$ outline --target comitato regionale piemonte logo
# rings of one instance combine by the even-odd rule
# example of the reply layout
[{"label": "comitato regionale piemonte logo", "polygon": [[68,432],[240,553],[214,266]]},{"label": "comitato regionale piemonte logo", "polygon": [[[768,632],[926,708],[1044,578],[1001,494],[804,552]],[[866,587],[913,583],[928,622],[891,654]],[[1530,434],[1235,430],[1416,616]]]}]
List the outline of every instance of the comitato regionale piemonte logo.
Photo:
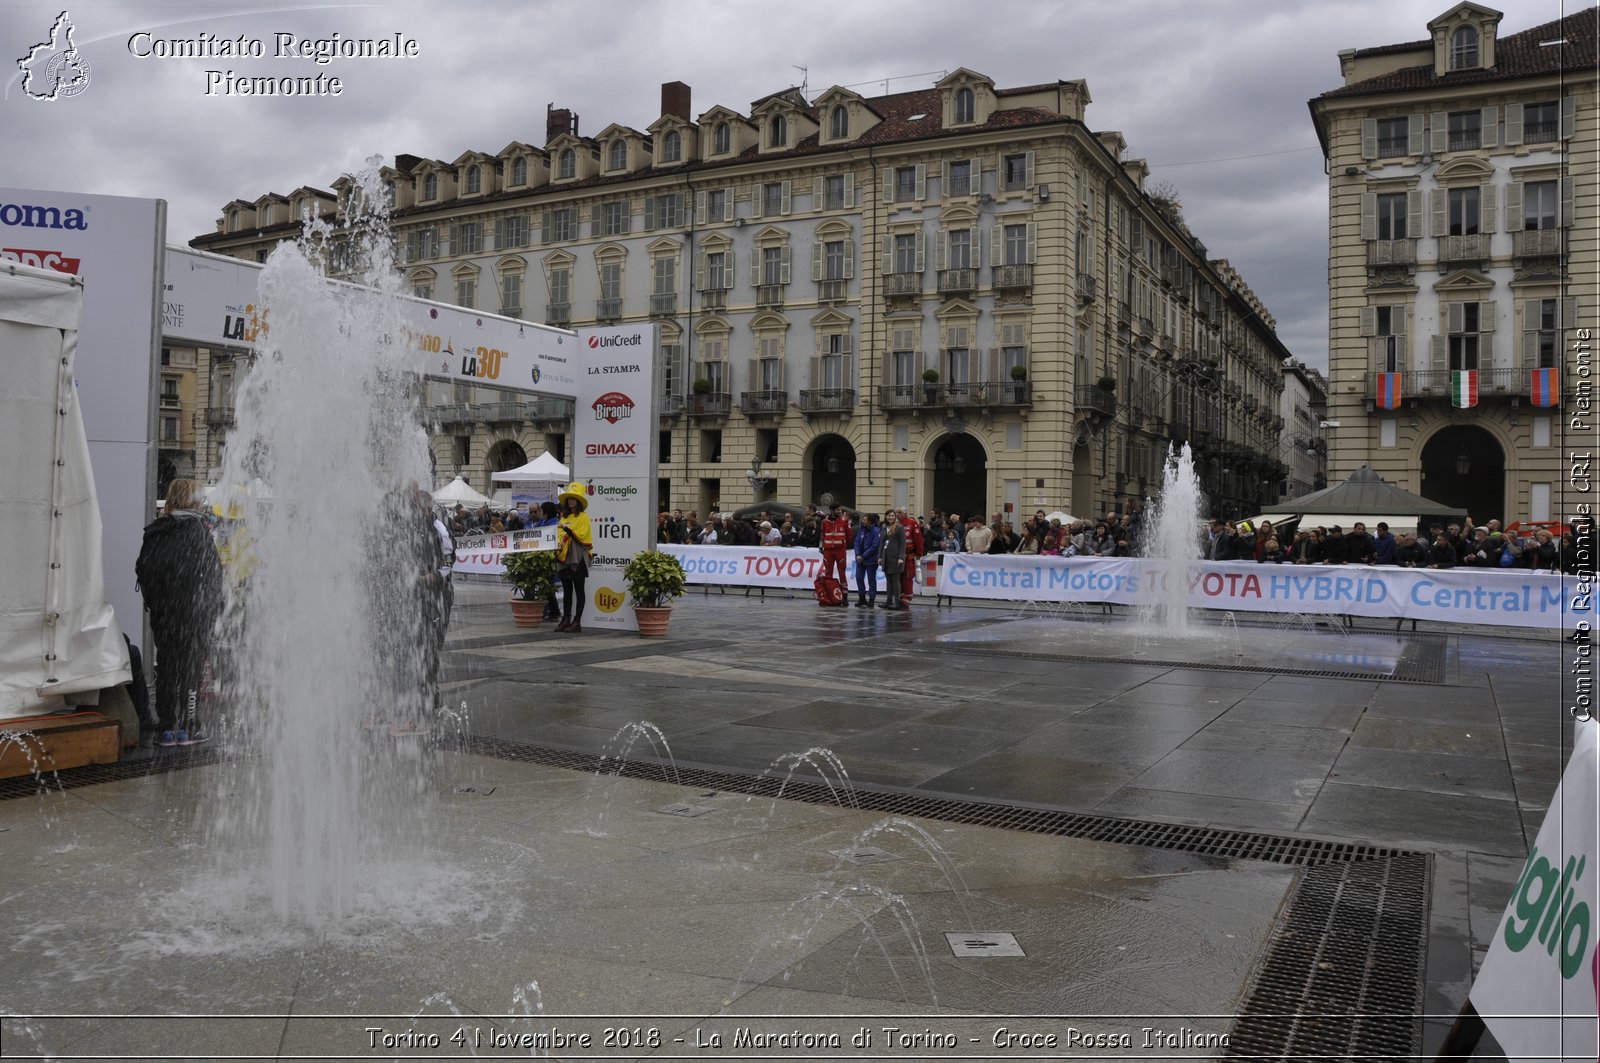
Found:
[{"label": "comitato regionale piemonte logo", "polygon": [[48,39],[31,47],[28,52],[16,61],[22,73],[21,89],[29,98],[49,102],[80,94],[87,88],[90,80],[90,66],[76,47],[73,38],[75,28],[67,11],[63,10],[52,25]]}]

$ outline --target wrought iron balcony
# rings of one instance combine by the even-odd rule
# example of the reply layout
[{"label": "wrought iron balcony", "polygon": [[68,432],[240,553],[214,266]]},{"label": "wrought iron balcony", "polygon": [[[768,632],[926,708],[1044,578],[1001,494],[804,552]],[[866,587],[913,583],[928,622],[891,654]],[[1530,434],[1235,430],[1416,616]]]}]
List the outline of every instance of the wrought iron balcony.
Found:
[{"label": "wrought iron balcony", "polygon": [[891,297],[913,295],[920,295],[922,291],[922,277],[920,273],[908,272],[901,273],[897,272],[883,275],[885,296]]},{"label": "wrought iron balcony", "polygon": [[938,291],[943,295],[969,294],[976,290],[977,270],[970,268],[942,269],[938,274]]},{"label": "wrought iron balcony", "polygon": [[675,419],[683,415],[686,405],[686,400],[681,396],[658,396],[657,401],[658,416],[663,419]]},{"label": "wrought iron balcony", "polygon": [[777,308],[784,306],[784,286],[779,284],[758,285],[756,292],[756,302],[758,306]]},{"label": "wrought iron balcony", "polygon": [[727,301],[727,291],[724,287],[702,289],[699,294],[702,308],[708,311],[725,309]]},{"label": "wrought iron balcony", "polygon": [[1413,266],[1416,262],[1415,239],[1394,239],[1392,240],[1376,240],[1368,242],[1368,265],[1376,267],[1400,265]]},{"label": "wrought iron balcony", "polygon": [[798,394],[798,407],[805,414],[843,412],[851,411],[857,403],[857,394],[855,389],[843,388],[824,388],[820,389],[801,389]]},{"label": "wrought iron balcony", "polygon": [[[1478,371],[1478,393],[1480,402],[1488,398],[1525,398],[1530,395],[1531,371],[1526,368],[1498,368]],[[1423,370],[1419,371],[1402,371],[1401,390],[1401,403],[1415,399],[1450,399],[1452,372],[1448,370]],[[1376,399],[1379,373],[1368,373],[1367,378],[1366,398],[1371,401]]]},{"label": "wrought iron balcony", "polygon": [[687,413],[690,417],[705,418],[726,417],[731,409],[731,394],[725,393],[710,392],[702,394],[691,394],[688,399]]},{"label": "wrought iron balcony", "polygon": [[1488,237],[1485,233],[1459,236],[1446,236],[1438,238],[1438,260],[1442,263],[1482,262],[1488,258]]},{"label": "wrought iron balcony", "polygon": [[550,326],[564,328],[569,327],[571,319],[571,304],[567,302],[553,303],[547,305],[545,315],[545,323]]},{"label": "wrought iron balcony", "polygon": [[649,311],[652,316],[672,316],[677,313],[678,303],[677,293],[655,293],[650,296]]},{"label": "wrought iron balcony", "polygon": [[205,422],[208,428],[229,428],[234,426],[236,422],[236,411],[230,406],[212,406],[205,409]]},{"label": "wrought iron balcony", "polygon": [[1108,420],[1116,416],[1116,398],[1114,392],[1091,385],[1079,385],[1075,391],[1076,405],[1080,411],[1086,411],[1094,415],[1103,417]]},{"label": "wrought iron balcony", "polygon": [[848,280],[841,278],[819,279],[817,297],[820,302],[837,302],[845,300],[848,295]]},{"label": "wrought iron balcony", "polygon": [[985,385],[991,404],[1006,406],[1031,406],[1031,382],[1026,380],[1014,381],[993,382]]},{"label": "wrought iron balcony", "polygon": [[993,266],[993,287],[997,290],[1022,290],[1031,289],[1033,267],[1028,264],[1014,264]]},{"label": "wrought iron balcony", "polygon": [[596,300],[596,320],[602,322],[612,322],[620,319],[622,315],[622,298],[603,298]]},{"label": "wrought iron balcony", "polygon": [[746,416],[759,415],[780,415],[786,412],[789,401],[787,390],[759,390],[741,393],[740,409]]},{"label": "wrought iron balcony", "polygon": [[930,388],[937,393],[937,385],[905,384],[881,385],[878,390],[878,407],[884,410],[911,409],[917,406],[919,397],[925,388]]},{"label": "wrought iron balcony", "polygon": [[181,406],[181,399],[179,395],[173,394],[162,394],[160,397],[160,406],[164,409],[179,409]]},{"label": "wrought iron balcony", "polygon": [[569,422],[573,419],[575,403],[570,399],[546,396],[527,401],[523,404],[528,407],[527,418],[532,422],[549,424]]}]

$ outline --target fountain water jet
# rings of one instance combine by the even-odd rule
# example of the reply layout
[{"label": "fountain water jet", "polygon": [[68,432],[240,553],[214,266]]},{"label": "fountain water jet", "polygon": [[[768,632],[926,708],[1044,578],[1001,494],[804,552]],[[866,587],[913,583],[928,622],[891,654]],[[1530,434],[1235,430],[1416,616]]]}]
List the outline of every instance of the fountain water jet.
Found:
[{"label": "fountain water jet", "polygon": [[1188,637],[1196,631],[1187,601],[1191,572],[1199,556],[1198,539],[1204,499],[1194,467],[1191,448],[1185,443],[1177,452],[1170,447],[1164,468],[1161,494],[1154,502],[1144,543],[1144,555],[1148,558],[1162,563],[1162,583],[1157,587],[1158,597],[1141,611],[1141,620],[1167,636]]}]

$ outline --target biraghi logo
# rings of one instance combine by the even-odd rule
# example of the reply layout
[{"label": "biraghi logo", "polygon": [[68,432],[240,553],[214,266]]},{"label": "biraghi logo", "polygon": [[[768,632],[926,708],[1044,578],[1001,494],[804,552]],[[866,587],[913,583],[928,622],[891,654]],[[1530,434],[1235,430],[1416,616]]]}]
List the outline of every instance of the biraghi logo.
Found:
[{"label": "biraghi logo", "polygon": [[631,398],[621,392],[609,392],[596,399],[592,406],[597,420],[603,420],[615,425],[619,420],[631,417],[635,404]]},{"label": "biraghi logo", "polygon": [[592,349],[626,346],[638,346],[643,344],[643,336],[638,334],[627,336],[609,336],[605,337],[591,336],[588,340],[588,346]]}]

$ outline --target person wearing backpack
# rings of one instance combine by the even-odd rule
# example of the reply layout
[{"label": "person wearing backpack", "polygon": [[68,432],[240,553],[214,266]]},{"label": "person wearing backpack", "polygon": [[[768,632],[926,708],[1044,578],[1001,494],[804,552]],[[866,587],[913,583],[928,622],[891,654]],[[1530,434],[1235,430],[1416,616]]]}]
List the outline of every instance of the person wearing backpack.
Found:
[{"label": "person wearing backpack", "polygon": [[135,570],[138,583],[150,620],[156,648],[156,688],[157,746],[192,746],[209,739],[196,716],[198,697],[215,625],[223,606],[223,573],[208,521],[202,511],[198,482],[179,478],[168,485],[165,513],[145,528]]}]

